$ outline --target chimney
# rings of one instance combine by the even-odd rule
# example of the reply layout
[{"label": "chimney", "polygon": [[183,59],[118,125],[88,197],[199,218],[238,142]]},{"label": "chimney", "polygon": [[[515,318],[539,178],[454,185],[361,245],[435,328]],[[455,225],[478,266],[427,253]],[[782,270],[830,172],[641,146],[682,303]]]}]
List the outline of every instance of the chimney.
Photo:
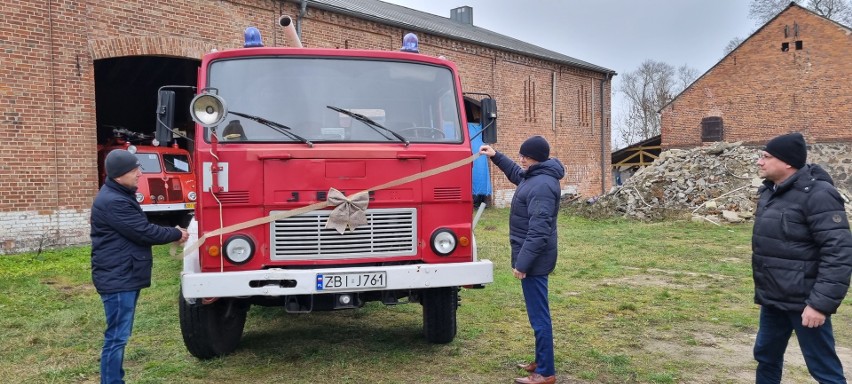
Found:
[{"label": "chimney", "polygon": [[468,6],[462,6],[451,10],[451,14],[450,19],[457,22],[464,24],[473,25],[473,11],[472,7]]}]

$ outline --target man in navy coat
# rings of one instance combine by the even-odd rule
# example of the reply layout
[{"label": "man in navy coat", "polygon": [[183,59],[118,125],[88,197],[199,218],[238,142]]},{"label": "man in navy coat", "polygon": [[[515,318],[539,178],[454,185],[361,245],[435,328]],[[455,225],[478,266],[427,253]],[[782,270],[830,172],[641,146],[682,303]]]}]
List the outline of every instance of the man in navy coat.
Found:
[{"label": "man in navy coat", "polygon": [[479,152],[489,157],[513,184],[517,185],[511,205],[509,238],[512,250],[511,260],[514,276],[520,279],[530,324],[535,336],[535,362],[518,366],[531,374],[527,377],[519,378],[514,381],[519,384],[555,384],[554,352],[551,319],[548,300],[548,276],[555,268],[557,257],[557,225],[556,220],[559,209],[561,193],[560,181],[565,175],[564,166],[555,158],[549,158],[550,148],[548,143],[542,136],[532,136],[521,145],[519,152],[520,165],[485,144]]},{"label": "man in navy coat", "polygon": [[150,286],[152,267],[152,245],[186,241],[188,234],[183,229],[160,226],[150,223],[135,197],[139,179],[142,174],[139,162],[135,155],[125,150],[115,150],[106,155],[105,166],[108,177],[94,201],[91,211],[92,279],[104,305],[106,320],[106,327],[100,365],[101,383],[124,383],[123,359],[125,346],[131,334],[136,305],[140,290]]}]

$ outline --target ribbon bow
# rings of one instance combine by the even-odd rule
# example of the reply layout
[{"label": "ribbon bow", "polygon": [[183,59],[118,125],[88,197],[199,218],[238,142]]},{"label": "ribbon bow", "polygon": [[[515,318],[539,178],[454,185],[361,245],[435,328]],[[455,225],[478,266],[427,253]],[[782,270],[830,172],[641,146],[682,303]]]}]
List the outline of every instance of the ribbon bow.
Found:
[{"label": "ribbon bow", "polygon": [[334,188],[329,189],[327,201],[330,206],[335,206],[328,219],[325,228],[332,228],[343,234],[348,226],[353,232],[359,226],[367,224],[366,211],[370,197],[366,191],[357,193],[350,198]]}]

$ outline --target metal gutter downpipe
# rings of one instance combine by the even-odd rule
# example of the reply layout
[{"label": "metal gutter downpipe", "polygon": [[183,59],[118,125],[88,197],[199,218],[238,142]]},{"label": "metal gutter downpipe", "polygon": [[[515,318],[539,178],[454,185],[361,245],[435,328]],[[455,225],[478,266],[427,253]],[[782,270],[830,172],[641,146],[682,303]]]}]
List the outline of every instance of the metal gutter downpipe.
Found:
[{"label": "metal gutter downpipe", "polygon": [[300,38],[302,34],[302,21],[306,13],[307,1],[308,0],[301,0],[300,5],[298,19],[296,23],[296,33],[297,33]]}]

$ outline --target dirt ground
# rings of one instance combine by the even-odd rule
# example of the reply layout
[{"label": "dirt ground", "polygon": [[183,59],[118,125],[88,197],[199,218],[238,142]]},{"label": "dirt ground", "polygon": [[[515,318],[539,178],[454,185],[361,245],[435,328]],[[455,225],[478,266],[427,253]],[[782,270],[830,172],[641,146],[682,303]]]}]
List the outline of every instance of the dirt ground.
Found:
[{"label": "dirt ground", "polygon": [[[733,335],[729,337],[718,337],[719,332],[714,333],[708,332],[694,333],[691,338],[696,341],[696,345],[683,345],[683,335],[665,334],[652,334],[647,336],[649,340],[644,347],[648,353],[670,355],[674,359],[682,359],[686,356],[706,363],[707,369],[703,372],[696,373],[691,377],[683,378],[682,382],[698,384],[733,383],[753,383],[755,364],[753,359],[752,350],[756,335],[743,333]],[[688,286],[673,282],[672,275],[688,275],[716,281],[729,278],[723,275],[704,274],[656,269],[645,269],[643,274],[610,280],[607,284],[642,286],[662,286],[676,289],[680,288],[701,289],[701,284]],[[785,356],[785,366],[782,384],[817,383],[810,377],[794,333],[791,338]],[[852,379],[852,349],[846,347],[836,346],[846,377]],[[573,381],[566,377],[568,383],[583,383],[583,381]],[[737,259],[730,262],[741,262]]]},{"label": "dirt ground", "polygon": [[[697,334],[693,337],[698,341],[698,345],[692,346],[687,346],[662,340],[655,340],[644,347],[650,352],[667,354],[680,358],[687,356],[706,362],[711,368],[705,372],[686,379],[684,382],[699,384],[722,383],[754,383],[754,362],[752,355],[752,351],[755,335],[739,334],[729,338],[721,338],[708,334]],[[817,383],[809,375],[795,336],[792,336],[785,355],[785,366],[783,383],[795,384],[810,383]],[[852,377],[852,350],[844,347],[837,347],[837,351],[844,366],[844,371],[847,377]]]}]

